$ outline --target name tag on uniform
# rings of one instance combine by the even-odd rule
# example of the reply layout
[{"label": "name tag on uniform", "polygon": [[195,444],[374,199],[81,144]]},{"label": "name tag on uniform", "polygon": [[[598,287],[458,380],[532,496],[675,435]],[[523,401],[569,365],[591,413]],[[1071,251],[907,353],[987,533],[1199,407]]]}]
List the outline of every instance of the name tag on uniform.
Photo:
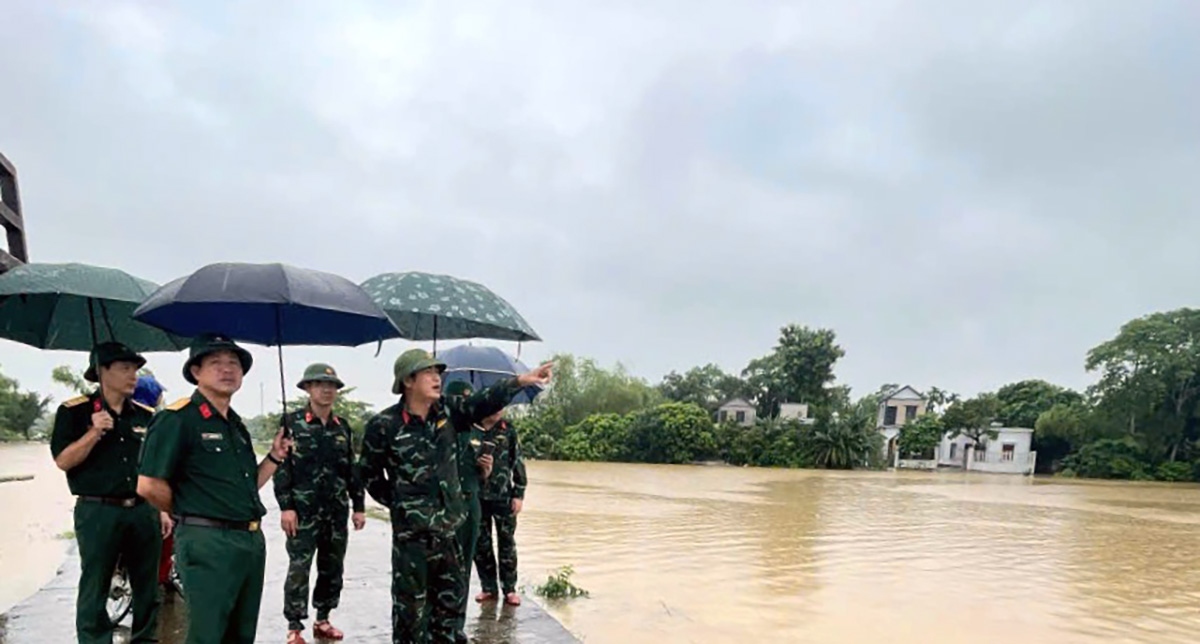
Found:
[{"label": "name tag on uniform", "polygon": [[133,432],[139,434],[144,434],[148,431],[146,427],[133,427]]},{"label": "name tag on uniform", "polygon": [[202,433],[201,436],[202,440],[223,440],[224,436],[220,433]]}]

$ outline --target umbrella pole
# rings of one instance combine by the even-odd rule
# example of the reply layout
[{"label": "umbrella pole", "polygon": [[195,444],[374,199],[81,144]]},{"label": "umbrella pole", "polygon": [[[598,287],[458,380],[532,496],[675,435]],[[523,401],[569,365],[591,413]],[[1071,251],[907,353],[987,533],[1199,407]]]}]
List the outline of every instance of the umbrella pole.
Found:
[{"label": "umbrella pole", "polygon": [[281,418],[281,422],[284,432],[284,438],[292,436],[287,421],[286,390],[282,346],[282,330],[281,311],[277,305],[275,308],[276,316],[276,341],[280,381],[282,413]]},{"label": "umbrella pole", "polygon": [[94,304],[93,299],[89,297],[87,300],[89,316],[90,329],[93,346],[98,344],[95,321]]},{"label": "umbrella pole", "polygon": [[433,354],[436,358],[437,348],[437,336],[438,316],[434,314],[433,321]]},{"label": "umbrella pole", "polygon": [[107,310],[106,304],[102,300],[100,303],[101,313],[109,334],[110,340],[115,342],[117,339],[113,330],[111,322]]}]

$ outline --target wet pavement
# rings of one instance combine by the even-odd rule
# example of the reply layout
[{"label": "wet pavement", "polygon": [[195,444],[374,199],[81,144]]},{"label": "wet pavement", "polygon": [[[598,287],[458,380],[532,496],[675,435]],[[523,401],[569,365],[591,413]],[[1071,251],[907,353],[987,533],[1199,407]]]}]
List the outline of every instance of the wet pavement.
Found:
[{"label": "wet pavement", "polygon": [[[333,613],[331,621],[346,633],[346,642],[384,644],[390,642],[390,536],[388,523],[371,518],[361,532],[351,530],[340,608]],[[66,560],[50,583],[0,617],[0,644],[25,644],[74,641],[74,612],[79,563],[76,548],[72,545]],[[526,595],[520,607],[481,605],[469,601],[467,632],[474,642],[525,644],[576,643],[580,641]],[[264,527],[267,537],[268,563],[257,637],[257,642],[284,642],[286,634],[286,622],[282,616],[282,587],[287,565],[284,537],[278,527],[278,511],[268,484],[262,495],[269,508]],[[160,636],[162,644],[182,644],[186,633],[186,602],[170,597],[163,605],[160,615]],[[115,642],[127,642],[130,617],[127,616]],[[306,637],[312,642],[310,620]],[[315,583],[315,569],[310,583]]]}]

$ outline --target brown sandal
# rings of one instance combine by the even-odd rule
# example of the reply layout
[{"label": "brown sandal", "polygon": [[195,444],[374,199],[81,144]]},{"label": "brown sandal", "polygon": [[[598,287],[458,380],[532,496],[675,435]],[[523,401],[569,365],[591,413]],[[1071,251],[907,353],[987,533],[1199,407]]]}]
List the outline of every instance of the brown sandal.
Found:
[{"label": "brown sandal", "polygon": [[289,630],[287,635],[286,644],[307,644],[306,640],[303,638],[302,631],[298,630]]},{"label": "brown sandal", "polygon": [[475,599],[477,603],[481,603],[491,601],[495,601],[497,598],[497,594],[489,592],[482,592],[477,595]]},{"label": "brown sandal", "polygon": [[313,627],[313,634],[317,639],[336,640],[342,640],[344,637],[344,633],[332,626],[329,621],[316,622]]},{"label": "brown sandal", "polygon": [[515,592],[510,592],[505,595],[505,604],[512,606],[517,606],[521,605],[521,600],[519,595]]}]

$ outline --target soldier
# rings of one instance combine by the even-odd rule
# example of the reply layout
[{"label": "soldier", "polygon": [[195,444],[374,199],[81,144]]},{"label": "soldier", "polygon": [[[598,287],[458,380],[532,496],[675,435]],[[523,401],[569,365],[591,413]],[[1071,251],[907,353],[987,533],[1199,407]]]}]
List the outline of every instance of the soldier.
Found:
[{"label": "soldier", "polygon": [[172,403],[156,415],[148,431],[141,458],[137,492],[161,510],[174,513],[179,518],[175,534],[176,565],[187,593],[188,613],[187,644],[250,644],[254,643],[263,585],[266,554],[260,519],[266,512],[258,492],[287,456],[292,441],[278,432],[266,457],[257,464],[249,432],[230,404],[253,360],[249,352],[223,336],[204,333],[193,340],[182,376],[196,388],[192,395]]},{"label": "soldier", "polygon": [[460,550],[455,533],[467,512],[462,499],[457,462],[458,447],[455,432],[469,431],[471,424],[503,408],[525,386],[548,383],[552,371],[549,363],[518,377],[508,379],[468,397],[442,396],[441,374],[447,366],[419,348],[404,352],[395,362],[392,392],[401,396],[398,403],[381,411],[367,423],[360,459],[364,487],[372,497],[390,510],[393,534],[392,563],[392,643],[433,642],[447,644],[455,641],[455,627],[461,589]]},{"label": "soldier", "polygon": [[74,513],[74,525],[81,564],[76,610],[77,642],[112,644],[114,626],[107,617],[106,602],[118,557],[123,561],[130,578],[133,617],[132,642],[155,642],[159,604],[157,577],[162,536],[170,530],[170,517],[161,515],[137,495],[137,457],[154,410],[131,399],[137,383],[137,370],[145,364],[145,358],[118,342],[104,342],[93,347],[84,379],[100,385],[95,392],[69,399],[57,409],[50,447],[56,465],[66,473],[69,489],[77,498]]},{"label": "soldier", "polygon": [[495,460],[491,477],[486,481],[480,494],[482,514],[480,535],[474,555],[482,589],[476,600],[480,602],[495,600],[497,596],[497,564],[492,545],[492,526],[494,523],[499,557],[499,576],[506,604],[516,606],[521,604],[520,595],[516,592],[517,574],[517,554],[515,540],[517,516],[521,511],[527,482],[525,468],[515,427],[505,420],[502,411],[483,420],[484,440],[495,442]]},{"label": "soldier", "polygon": [[311,601],[317,612],[312,634],[319,639],[341,640],[345,635],[328,621],[330,612],[338,606],[343,583],[343,566],[348,537],[347,520],[353,505],[352,520],[356,531],[365,526],[364,493],[356,473],[351,427],[345,419],[332,413],[334,403],[344,384],[330,365],[310,364],[297,386],[309,394],[306,408],[290,413],[286,426],[291,429],[294,447],[288,463],[276,470],[273,489],[281,511],[281,526],[287,537],[287,547],[290,563],[284,586],[284,615],[288,622],[287,643],[304,644],[303,622],[307,617],[310,572],[315,554],[318,576]]},{"label": "soldier", "polygon": [[[462,555],[460,563],[461,575],[461,586],[455,635],[457,642],[464,643],[469,641],[465,631],[466,615],[473,558],[479,533],[481,512],[479,495],[481,484],[490,474],[493,461],[492,454],[479,454],[483,436],[481,428],[473,423],[470,431],[457,433],[460,484],[467,511],[465,520],[457,532],[457,538]],[[448,396],[466,397],[472,393],[470,386],[466,381],[455,381],[447,384],[445,392]]]}]

